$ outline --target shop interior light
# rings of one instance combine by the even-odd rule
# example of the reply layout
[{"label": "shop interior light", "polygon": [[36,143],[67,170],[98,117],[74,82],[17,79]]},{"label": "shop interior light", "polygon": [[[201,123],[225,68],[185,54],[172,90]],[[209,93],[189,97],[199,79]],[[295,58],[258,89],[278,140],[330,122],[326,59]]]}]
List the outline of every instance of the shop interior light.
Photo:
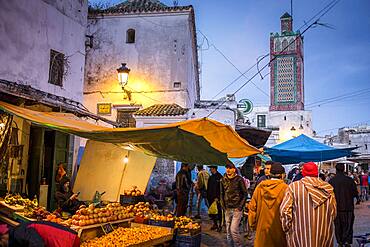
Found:
[{"label": "shop interior light", "polygon": [[124,164],[127,164],[129,160],[127,155],[126,155],[123,160]]}]

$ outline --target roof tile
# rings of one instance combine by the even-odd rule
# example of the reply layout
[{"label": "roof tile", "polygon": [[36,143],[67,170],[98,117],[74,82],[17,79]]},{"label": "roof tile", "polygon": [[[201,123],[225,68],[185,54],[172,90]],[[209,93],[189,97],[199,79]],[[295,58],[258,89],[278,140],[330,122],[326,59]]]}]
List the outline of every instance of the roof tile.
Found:
[{"label": "roof tile", "polygon": [[188,111],[189,109],[182,108],[182,107],[176,104],[156,104],[146,108],[138,111],[133,115],[138,116],[178,116],[185,115]]},{"label": "roof tile", "polygon": [[164,4],[157,0],[128,0],[121,3],[106,9],[90,9],[89,12],[92,13],[131,13],[154,12],[169,12],[176,11],[191,10],[192,6],[191,5],[187,6],[168,6]]}]

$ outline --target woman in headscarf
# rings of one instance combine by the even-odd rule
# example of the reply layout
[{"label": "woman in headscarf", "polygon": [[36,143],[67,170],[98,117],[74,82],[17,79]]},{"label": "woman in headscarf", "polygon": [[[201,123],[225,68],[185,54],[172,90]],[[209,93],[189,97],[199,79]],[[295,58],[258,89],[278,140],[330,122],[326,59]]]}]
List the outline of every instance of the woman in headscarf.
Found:
[{"label": "woman in headscarf", "polygon": [[70,185],[70,181],[67,177],[63,177],[65,178],[62,178],[59,184],[59,187],[56,192],[55,197],[57,202],[58,208],[65,212],[67,212],[73,214],[78,210],[79,206],[83,204],[83,202],[82,202],[77,199],[78,195],[78,193],[73,193]]}]

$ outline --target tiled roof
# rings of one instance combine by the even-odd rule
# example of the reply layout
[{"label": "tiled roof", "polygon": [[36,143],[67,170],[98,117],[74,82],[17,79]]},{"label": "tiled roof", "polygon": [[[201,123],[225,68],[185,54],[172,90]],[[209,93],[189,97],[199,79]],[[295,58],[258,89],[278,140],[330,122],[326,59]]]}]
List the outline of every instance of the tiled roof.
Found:
[{"label": "tiled roof", "polygon": [[289,13],[285,12],[280,18],[282,19],[287,18],[291,18],[291,15]]},{"label": "tiled roof", "polygon": [[182,107],[176,104],[156,104],[146,108],[138,111],[133,115],[138,116],[179,116],[183,115],[187,113],[189,109],[182,108]]},{"label": "tiled roof", "polygon": [[121,3],[106,9],[101,10],[91,9],[90,8],[90,13],[134,13],[157,12],[170,12],[187,10],[191,10],[192,6],[191,5],[187,6],[168,6],[164,4],[157,0],[128,0]]}]

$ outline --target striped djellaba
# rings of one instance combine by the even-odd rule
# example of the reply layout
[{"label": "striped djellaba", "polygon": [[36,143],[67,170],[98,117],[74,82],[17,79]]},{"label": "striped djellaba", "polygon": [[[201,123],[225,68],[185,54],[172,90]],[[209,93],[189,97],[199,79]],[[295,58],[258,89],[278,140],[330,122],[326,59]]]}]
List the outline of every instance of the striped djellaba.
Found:
[{"label": "striped djellaba", "polygon": [[333,187],[329,184],[316,177],[304,177],[304,178],[296,182],[291,183],[287,189],[282,203],[280,207],[280,215],[283,229],[286,234],[288,246],[299,247],[324,247],[333,246],[334,242],[334,219],[336,216],[336,202]]}]

